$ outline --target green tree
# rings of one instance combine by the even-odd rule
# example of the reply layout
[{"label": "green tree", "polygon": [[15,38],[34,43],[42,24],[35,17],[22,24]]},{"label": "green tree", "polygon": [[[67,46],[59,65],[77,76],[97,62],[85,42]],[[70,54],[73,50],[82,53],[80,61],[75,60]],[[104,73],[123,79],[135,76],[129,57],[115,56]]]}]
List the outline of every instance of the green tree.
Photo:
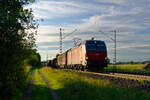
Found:
[{"label": "green tree", "polygon": [[130,61],[129,64],[137,64],[133,61]]},{"label": "green tree", "polygon": [[40,67],[41,65],[41,57],[39,53],[37,53],[37,51],[35,49],[30,52],[32,52],[28,58],[26,60],[26,64],[28,64],[34,67]]},{"label": "green tree", "polygon": [[32,9],[24,9],[23,7],[30,3],[34,2],[34,0],[0,0],[0,90],[3,90],[1,94],[3,99],[4,100],[4,97],[10,98],[15,95],[17,94],[17,89],[19,89],[23,86],[20,85],[24,82],[25,77],[24,68],[24,60],[28,58],[31,52],[29,51],[32,50],[35,46],[35,39],[34,37],[36,33],[36,30],[35,30],[38,26],[37,22],[38,21],[34,20],[34,17],[32,13]]}]

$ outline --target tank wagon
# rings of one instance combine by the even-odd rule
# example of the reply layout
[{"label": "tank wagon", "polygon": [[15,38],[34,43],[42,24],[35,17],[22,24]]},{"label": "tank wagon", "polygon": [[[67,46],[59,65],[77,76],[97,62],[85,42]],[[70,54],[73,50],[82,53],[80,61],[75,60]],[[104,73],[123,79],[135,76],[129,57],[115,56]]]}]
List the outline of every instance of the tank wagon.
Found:
[{"label": "tank wagon", "polygon": [[60,68],[73,69],[82,70],[103,71],[104,67],[107,67],[107,51],[106,46],[104,42],[105,41],[97,40],[87,40],[85,41],[76,47],[71,49],[67,51],[62,54],[60,54],[57,58],[57,64],[59,67]]}]

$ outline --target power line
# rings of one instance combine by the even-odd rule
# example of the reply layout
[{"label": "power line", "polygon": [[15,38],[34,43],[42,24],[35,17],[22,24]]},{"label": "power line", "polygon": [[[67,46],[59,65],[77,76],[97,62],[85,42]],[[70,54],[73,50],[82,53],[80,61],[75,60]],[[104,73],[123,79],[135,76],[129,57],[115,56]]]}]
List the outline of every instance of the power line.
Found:
[{"label": "power line", "polygon": [[60,55],[62,52],[62,28],[60,28]]},{"label": "power line", "polygon": [[115,50],[114,49],[114,53],[115,59],[114,57],[114,62],[116,65],[116,30],[113,30],[114,34],[114,43],[115,43],[114,48]]},{"label": "power line", "polygon": [[116,44],[116,30],[113,30],[109,32],[114,32],[114,38],[111,37],[105,34],[107,32],[104,32],[100,30],[99,32],[100,32],[109,38],[114,42],[114,56],[113,61],[115,65],[117,61],[117,56],[116,49],[117,45]]},{"label": "power line", "polygon": [[64,39],[69,36],[73,34],[73,33],[77,31],[77,29],[76,29],[70,33],[67,34],[67,35],[62,38],[63,39]]},{"label": "power line", "polygon": [[60,55],[62,52],[62,43],[63,39],[64,39],[69,36],[73,34],[73,33],[77,31],[77,29],[76,29],[70,33],[69,33],[63,37],[62,36],[62,30],[64,29],[60,28]]},{"label": "power line", "polygon": [[[109,38],[113,41],[115,40],[111,37],[105,34],[106,33],[100,30],[99,32],[100,32]],[[112,32],[111,30],[110,32]]]}]

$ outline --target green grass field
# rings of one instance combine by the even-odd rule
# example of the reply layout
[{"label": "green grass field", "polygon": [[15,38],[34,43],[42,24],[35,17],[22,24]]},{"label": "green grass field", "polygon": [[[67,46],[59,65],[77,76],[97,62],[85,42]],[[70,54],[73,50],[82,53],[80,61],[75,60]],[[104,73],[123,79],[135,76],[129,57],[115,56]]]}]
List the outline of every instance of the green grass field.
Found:
[{"label": "green grass field", "polygon": [[57,94],[63,100],[148,100],[150,97],[150,92],[148,92],[141,90],[133,88],[123,88],[119,87],[114,84],[113,84],[108,80],[98,80],[86,77],[80,76],[78,76],[77,72],[68,72],[60,70],[56,70],[46,67],[45,67],[41,69],[41,71],[50,82],[50,84]]},{"label": "green grass field", "polygon": [[32,90],[32,94],[30,95],[32,95],[31,100],[52,100],[51,94],[48,87],[38,72],[38,69],[35,69],[35,72],[33,77],[34,81]]},{"label": "green grass field", "polygon": [[[111,81],[107,80],[100,80],[89,78],[84,76],[80,76],[77,74],[81,72],[75,71],[70,71],[68,72],[61,70],[52,69],[48,67],[44,67],[40,69],[41,71],[44,75],[50,82],[50,84],[53,90],[55,90],[57,94],[61,99],[62,100],[128,100],[126,99],[133,100],[149,100],[150,96],[150,92],[148,92],[138,89],[134,88],[130,88],[120,87],[116,85],[111,83]],[[34,81],[32,90],[31,99],[32,100],[52,100],[52,97],[48,87],[38,72],[38,69],[34,69],[35,71],[34,75],[33,76]],[[24,84],[23,85],[24,90],[22,91],[18,91],[18,96],[12,99],[13,100],[20,100],[23,95],[23,91],[27,88],[30,81],[32,77],[31,78],[31,74],[32,70],[29,68],[31,67],[27,67],[26,71],[28,74],[28,78]]]},{"label": "green grass field", "polygon": [[[116,65],[116,67],[115,65],[116,69],[123,69],[136,70],[143,70],[144,68],[143,69],[144,65],[145,64],[119,64],[121,65]],[[114,66],[114,65],[108,65],[108,68],[113,68]]]},{"label": "green grass field", "polygon": [[132,72],[144,74],[150,74],[150,70],[148,70],[144,69],[144,64],[122,64],[118,65],[108,65],[108,67],[104,68],[104,71],[107,71],[105,72],[109,71],[122,72],[131,72],[132,74]]}]

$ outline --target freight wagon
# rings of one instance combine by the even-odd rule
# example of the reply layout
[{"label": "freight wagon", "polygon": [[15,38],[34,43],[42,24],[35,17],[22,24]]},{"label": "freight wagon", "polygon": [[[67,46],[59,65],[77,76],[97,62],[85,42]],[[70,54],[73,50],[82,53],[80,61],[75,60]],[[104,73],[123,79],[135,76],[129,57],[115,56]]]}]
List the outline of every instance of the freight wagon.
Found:
[{"label": "freight wagon", "polygon": [[59,67],[60,68],[75,69],[86,70],[90,70],[103,71],[104,67],[107,67],[107,51],[106,46],[104,42],[105,41],[97,40],[87,40],[85,41],[76,47],[71,49],[67,51],[62,54],[60,54],[57,58],[57,63]]},{"label": "freight wagon", "polygon": [[57,62],[57,58],[55,58],[53,59],[48,61],[48,66],[52,66],[53,68],[57,68],[58,67],[57,64],[58,66]]}]

